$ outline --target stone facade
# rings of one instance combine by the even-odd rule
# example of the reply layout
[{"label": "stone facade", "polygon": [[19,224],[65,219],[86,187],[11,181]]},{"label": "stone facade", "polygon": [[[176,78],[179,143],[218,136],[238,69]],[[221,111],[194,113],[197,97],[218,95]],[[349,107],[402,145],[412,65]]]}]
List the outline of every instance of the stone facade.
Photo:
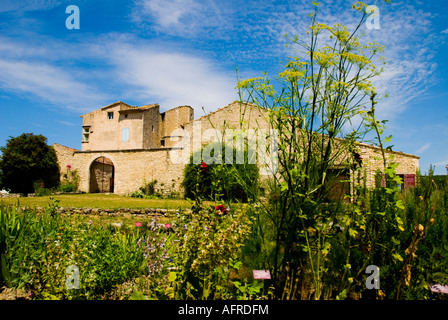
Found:
[{"label": "stone facade", "polygon": [[[226,139],[226,129],[232,128],[235,134],[241,126],[245,129],[254,129],[255,133],[263,131],[269,135],[269,123],[263,110],[253,105],[234,102],[195,120],[192,107],[182,106],[160,113],[158,104],[134,107],[120,101],[84,115],[83,114],[82,141],[82,150],[77,150],[57,144],[52,145],[56,152],[61,170],[77,170],[80,178],[79,190],[86,192],[111,192],[124,195],[136,191],[147,182],[157,180],[157,187],[161,193],[176,192],[182,194],[181,184],[185,165],[194,150],[198,150],[204,145],[221,138]],[[374,185],[374,174],[376,169],[382,167],[380,149],[372,145],[360,144],[357,147],[367,179],[367,183],[369,187]],[[387,151],[388,158],[392,154],[395,162],[400,163],[396,173],[414,176],[419,167],[419,157],[399,152]]]}]

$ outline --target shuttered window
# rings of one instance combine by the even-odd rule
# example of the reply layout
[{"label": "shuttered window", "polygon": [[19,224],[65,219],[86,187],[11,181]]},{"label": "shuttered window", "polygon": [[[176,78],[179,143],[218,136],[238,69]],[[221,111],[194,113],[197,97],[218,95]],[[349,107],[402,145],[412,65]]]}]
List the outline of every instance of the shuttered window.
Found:
[{"label": "shuttered window", "polygon": [[130,141],[129,140],[129,128],[123,128],[122,131],[122,137],[121,141],[126,142]]},{"label": "shuttered window", "polygon": [[415,187],[415,174],[404,174],[404,188],[407,189],[412,188],[410,187]]},{"label": "shuttered window", "polygon": [[[399,174],[403,181],[403,185],[401,187],[402,191],[404,189],[408,189],[412,187],[415,187],[416,179],[415,174]],[[386,179],[384,174],[381,174],[381,181],[380,183],[381,187],[386,187]]]}]

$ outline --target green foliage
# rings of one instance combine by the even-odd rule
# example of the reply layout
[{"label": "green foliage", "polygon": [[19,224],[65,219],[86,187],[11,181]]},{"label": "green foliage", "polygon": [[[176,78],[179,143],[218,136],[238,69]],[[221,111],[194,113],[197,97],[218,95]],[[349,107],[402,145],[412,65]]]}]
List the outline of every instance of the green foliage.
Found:
[{"label": "green foliage", "polygon": [[[230,208],[223,205],[204,207],[201,201],[197,201],[194,206],[192,212],[185,212],[179,218],[177,235],[178,241],[173,252],[173,262],[176,280],[171,287],[175,295],[171,298],[204,299],[222,299],[231,297],[230,289],[229,272],[234,269],[234,262],[240,258],[241,249],[250,232],[250,220],[246,214],[247,208]],[[174,280],[174,273],[170,275]]]},{"label": "green foliage", "polygon": [[[363,44],[357,35],[358,27],[351,33],[344,26],[337,24],[332,27],[317,22],[317,7],[311,17],[311,25],[307,33],[309,40],[298,36],[289,43],[303,53],[300,57],[290,57],[283,72],[275,77],[275,85],[268,78],[259,77],[238,82],[240,97],[269,111],[267,120],[272,128],[278,132],[278,172],[271,177],[269,202],[262,204],[259,226],[259,246],[269,251],[268,267],[272,268],[277,296],[288,298],[296,297],[297,283],[301,282],[314,288],[312,298],[319,299],[329,294],[324,285],[325,279],[332,273],[328,267],[330,253],[336,248],[333,241],[342,229],[346,246],[362,235],[368,219],[361,213],[364,208],[341,206],[339,211],[328,210],[329,189],[328,184],[335,169],[340,168],[353,171],[359,175],[359,163],[356,157],[357,151],[356,144],[369,132],[381,133],[382,129],[374,119],[374,109],[368,112],[368,103],[377,95],[370,81],[381,72],[373,63],[373,59],[383,48],[376,43]],[[361,124],[350,132],[351,118],[362,118]],[[394,204],[387,201],[380,204],[390,210]],[[359,21],[358,28],[366,19],[365,13]],[[349,256],[349,252],[338,252],[342,256]],[[399,223],[399,217],[393,216],[394,223]],[[309,298],[308,292],[300,298]],[[344,265],[350,265],[345,257]]]},{"label": "green foliage", "polygon": [[25,133],[17,137],[12,137],[7,140],[7,145],[0,148],[3,155],[0,161],[0,170],[2,173],[2,180],[3,186],[9,188],[12,192],[21,193],[29,193],[34,191],[34,182],[41,180],[44,184],[46,188],[56,187],[59,183],[59,168],[56,155],[54,149],[46,144],[47,139],[41,135],[34,135],[30,133]]},{"label": "green foliage", "polygon": [[59,189],[61,192],[68,193],[78,191],[79,184],[80,178],[78,171],[79,170],[71,170],[71,165],[67,166],[67,172],[63,174],[61,183]]},{"label": "green foliage", "polygon": [[[2,273],[7,276],[1,279],[9,286],[23,287],[32,292],[37,299],[97,299],[111,291],[116,285],[145,272],[145,258],[141,248],[137,243],[138,233],[126,232],[107,227],[93,227],[80,216],[74,224],[72,217],[56,215],[57,201],[53,201],[48,207],[44,214],[38,214],[33,210],[22,210],[5,207],[1,208],[2,218],[2,238],[6,234],[6,244],[2,241],[3,266]],[[76,265],[80,272],[80,290],[66,288],[66,268],[71,265]],[[20,233],[13,233],[9,231],[14,224],[15,215],[20,217]],[[7,232],[4,232],[4,217],[7,217]]]},{"label": "green foliage", "polygon": [[[258,77],[239,82],[240,96],[268,111],[270,126],[278,131],[279,147],[278,157],[279,171],[272,176],[268,201],[260,203],[260,214],[256,215],[255,228],[244,252],[263,252],[263,259],[254,258],[272,271],[276,297],[286,299],[324,299],[361,296],[373,296],[365,288],[365,268],[372,263],[381,267],[382,289],[372,293],[375,298],[400,298],[405,294],[410,296],[411,271],[418,263],[415,253],[426,242],[428,232],[433,229],[427,224],[441,207],[441,200],[432,194],[431,188],[426,188],[424,198],[425,206],[412,206],[416,211],[413,221],[408,215],[407,200],[396,186],[402,182],[396,171],[397,163],[387,155],[385,143],[391,142],[391,137],[382,138],[387,120],[380,121],[375,118],[376,93],[370,81],[382,71],[373,64],[374,57],[383,50],[377,43],[361,44],[361,39],[356,35],[358,28],[352,33],[339,24],[330,27],[316,21],[317,10],[311,17],[309,41],[297,36],[291,43],[305,54],[290,58],[283,71],[275,78],[276,84],[272,84],[270,79]],[[362,183],[362,170],[356,157],[356,143],[371,133],[381,153],[384,166],[378,172],[378,181],[385,179],[384,187],[380,182],[374,190],[367,190]],[[352,192],[347,203],[329,200],[327,187],[332,168],[351,169]],[[356,117],[363,121],[350,133],[350,119]],[[443,257],[436,243],[431,243],[434,252]],[[366,14],[362,15],[358,26],[365,22]],[[420,277],[418,287],[424,289],[424,282]],[[358,4],[353,7],[358,10],[364,6]],[[439,281],[444,279],[437,273]],[[324,34],[329,38],[322,41]]]},{"label": "green foliage", "polygon": [[[267,180],[269,191],[267,199],[259,199],[256,165],[224,164],[211,163],[188,165],[185,171],[184,187],[194,201],[191,211],[180,211],[173,221],[162,226],[156,222],[132,227],[94,227],[82,217],[71,219],[57,214],[58,201],[52,199],[43,214],[11,207],[0,207],[0,281],[8,286],[25,287],[41,299],[91,299],[108,297],[135,299],[261,299],[447,299],[447,295],[432,293],[427,286],[431,283],[448,284],[448,185],[430,172],[428,176],[417,176],[417,187],[402,191],[396,185],[403,183],[396,173],[397,163],[386,153],[391,137],[383,138],[386,120],[380,121],[375,118],[376,93],[369,80],[379,74],[371,60],[382,48],[376,44],[361,45],[355,33],[351,34],[340,24],[330,27],[316,22],[316,12],[311,16],[310,45],[295,38],[292,43],[306,49],[308,61],[292,57],[277,79],[282,89],[278,94],[267,79],[257,78],[239,82],[240,93],[248,94],[248,99],[268,109],[271,127],[277,130],[279,139],[279,171]],[[384,166],[378,169],[375,188],[367,189],[362,177],[363,171],[356,157],[356,141],[369,132],[373,132]],[[327,184],[333,169],[342,167],[351,172],[352,192],[347,198],[334,200],[329,197]],[[66,268],[71,265],[79,266],[81,283],[80,290],[65,289]],[[365,269],[369,264],[380,267],[380,290],[367,290]],[[268,269],[274,278],[266,283],[251,279],[251,269]],[[352,117],[360,117],[363,121],[357,130],[346,134],[345,129]],[[328,34],[332,46],[317,46],[321,34]],[[155,194],[154,181],[139,190],[143,194]],[[229,205],[233,199],[249,200],[248,204]],[[353,8],[362,12],[365,6],[358,2]],[[205,205],[203,199],[216,201],[215,205]],[[211,156],[219,159],[223,153]],[[363,14],[360,25],[366,20]]]},{"label": "green foliage", "polygon": [[157,180],[152,180],[152,181],[145,183],[141,188],[140,186],[139,191],[134,192],[130,194],[130,196],[136,198],[157,199],[163,197],[160,193],[156,191],[156,188]]},{"label": "green foliage", "polygon": [[[193,160],[198,156],[196,154],[202,155],[204,150],[198,151],[190,157],[190,164],[186,165],[184,173],[184,179],[182,184],[185,190],[185,197],[192,199],[199,197],[208,200],[214,200],[221,199],[227,201],[232,201],[236,200],[244,202],[248,201],[251,196],[254,200],[258,195],[259,171],[257,164],[248,164],[248,149],[246,148],[244,152],[245,164],[236,164],[237,151],[232,147],[233,159],[226,159],[226,146],[218,143],[213,143],[207,146],[213,150],[222,150],[221,154],[215,155],[213,151],[211,155],[214,159],[214,163],[208,164],[203,162],[200,164],[193,164]],[[220,160],[221,163],[216,163]]]},{"label": "green foliage", "polygon": [[22,230],[23,219],[17,212],[18,210],[14,207],[11,208],[5,207],[1,203],[0,208],[0,285],[5,285],[9,287],[13,284],[16,276],[15,267],[14,263],[10,259],[12,251],[16,249],[15,242],[19,237]]}]

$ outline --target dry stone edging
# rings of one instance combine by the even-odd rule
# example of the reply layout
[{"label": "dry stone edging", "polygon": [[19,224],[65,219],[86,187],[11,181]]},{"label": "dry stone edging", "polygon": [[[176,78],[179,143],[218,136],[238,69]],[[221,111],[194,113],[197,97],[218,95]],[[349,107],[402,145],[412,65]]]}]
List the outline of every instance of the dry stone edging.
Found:
[{"label": "dry stone edging", "polygon": [[[98,208],[84,207],[80,208],[74,207],[57,207],[57,214],[69,214],[67,215],[75,214],[84,215],[115,216],[121,216],[127,214],[135,215],[140,216],[165,216],[174,215],[179,213],[179,209],[150,208],[128,208],[108,209]],[[44,212],[46,208],[44,207],[35,207],[37,212]],[[186,211],[191,211],[191,209],[183,209]],[[21,207],[24,209],[27,207]]]}]

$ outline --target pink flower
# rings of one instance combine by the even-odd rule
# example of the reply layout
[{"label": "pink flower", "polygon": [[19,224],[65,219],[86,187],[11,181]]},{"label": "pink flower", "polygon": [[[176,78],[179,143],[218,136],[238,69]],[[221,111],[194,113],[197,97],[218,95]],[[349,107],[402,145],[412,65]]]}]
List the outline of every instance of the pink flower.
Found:
[{"label": "pink flower", "polygon": [[70,170],[72,166],[69,164],[67,166],[68,171],[69,170]]},{"label": "pink flower", "polygon": [[137,227],[141,227],[142,225],[142,223],[140,222],[135,222],[135,226]]},{"label": "pink flower", "polygon": [[172,228],[172,224],[168,223],[163,225],[165,226],[164,227],[167,229]]}]

